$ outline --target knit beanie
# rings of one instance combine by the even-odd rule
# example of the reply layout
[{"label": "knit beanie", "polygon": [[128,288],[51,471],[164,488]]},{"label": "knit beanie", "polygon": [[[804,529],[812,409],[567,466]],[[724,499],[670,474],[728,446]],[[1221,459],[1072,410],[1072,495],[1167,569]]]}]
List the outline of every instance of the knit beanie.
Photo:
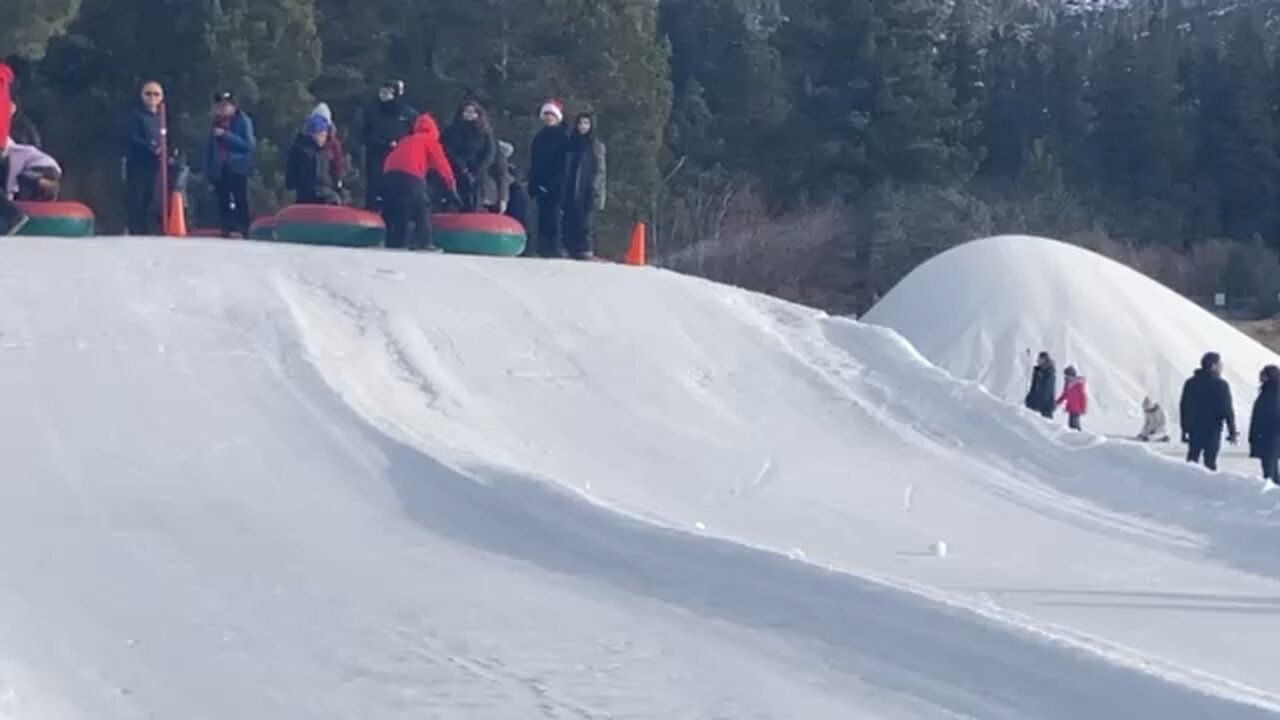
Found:
[{"label": "knit beanie", "polygon": [[558,121],[563,121],[564,115],[563,105],[557,100],[552,99],[543,104],[540,110],[539,117],[548,113],[554,114]]},{"label": "knit beanie", "polygon": [[330,122],[332,125],[332,113],[330,108],[327,103],[321,102],[311,111],[311,116],[319,116]]},{"label": "knit beanie", "polygon": [[304,126],[304,133],[308,135],[313,135],[322,132],[328,132],[331,128],[330,121],[318,114],[308,118]]}]

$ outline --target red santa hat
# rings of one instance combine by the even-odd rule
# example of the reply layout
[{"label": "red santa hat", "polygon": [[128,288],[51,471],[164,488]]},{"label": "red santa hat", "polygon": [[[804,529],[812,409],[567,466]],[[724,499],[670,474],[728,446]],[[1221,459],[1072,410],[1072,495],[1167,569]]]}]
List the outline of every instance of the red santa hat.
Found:
[{"label": "red santa hat", "polygon": [[542,105],[539,114],[540,117],[548,113],[553,114],[559,121],[563,121],[564,117],[564,111],[563,104],[559,101],[555,99],[550,99]]}]

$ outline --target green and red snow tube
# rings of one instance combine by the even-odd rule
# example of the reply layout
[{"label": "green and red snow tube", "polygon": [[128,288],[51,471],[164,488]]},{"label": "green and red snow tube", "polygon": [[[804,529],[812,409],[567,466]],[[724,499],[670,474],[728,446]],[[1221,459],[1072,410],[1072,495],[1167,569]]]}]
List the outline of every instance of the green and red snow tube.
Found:
[{"label": "green and red snow tube", "polygon": [[91,209],[83,204],[75,202],[18,202],[16,203],[31,219],[19,232],[19,236],[64,237],[89,237],[95,234],[95,216]]},{"label": "green and red snow tube", "polygon": [[527,239],[526,229],[519,222],[505,215],[491,214],[433,214],[433,242],[446,252],[455,253],[502,256],[518,256],[524,252]]},{"label": "green and red snow tube", "polygon": [[[305,244],[356,247],[374,247],[385,245],[385,226],[380,216],[363,210],[345,207],[312,205],[296,205],[285,208],[272,218],[259,218],[251,227],[250,238]],[[517,256],[524,252],[526,244],[526,230],[518,221],[503,215],[479,213],[475,214],[441,213],[432,216],[434,242],[444,251],[454,253],[505,256]]]},{"label": "green and red snow tube", "polygon": [[[317,245],[355,247],[380,247],[385,241],[385,226],[381,217],[368,211],[348,207],[321,205],[292,205],[281,210],[274,218],[272,231],[273,239],[281,242]],[[256,234],[251,227],[251,237]],[[263,232],[260,226],[258,232]]]}]

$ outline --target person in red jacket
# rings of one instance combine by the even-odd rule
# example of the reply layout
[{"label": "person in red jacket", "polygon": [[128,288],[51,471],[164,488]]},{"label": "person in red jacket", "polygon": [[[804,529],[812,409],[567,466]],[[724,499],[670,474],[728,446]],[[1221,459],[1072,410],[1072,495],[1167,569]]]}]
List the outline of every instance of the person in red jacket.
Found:
[{"label": "person in red jacket", "polygon": [[[7,64],[0,62],[0,177],[8,178],[8,163],[9,139],[14,108],[11,97],[11,87],[14,80],[14,73]],[[0,235],[15,235],[28,221],[28,216],[10,200],[7,192],[0,192]]]},{"label": "person in red jacket", "polygon": [[1079,375],[1074,367],[1068,367],[1064,372],[1065,383],[1063,392],[1056,402],[1057,405],[1064,405],[1068,416],[1068,424],[1071,429],[1077,431],[1081,430],[1081,418],[1087,411],[1087,395],[1084,377]]},{"label": "person in red jacket", "polygon": [[438,125],[430,114],[422,113],[416,120],[411,134],[399,142],[389,153],[384,163],[382,184],[383,198],[382,215],[387,228],[387,247],[426,250],[435,250],[431,235],[431,200],[427,182],[427,175],[434,172],[439,175],[455,203],[461,204],[457,191],[457,181],[441,143]]}]

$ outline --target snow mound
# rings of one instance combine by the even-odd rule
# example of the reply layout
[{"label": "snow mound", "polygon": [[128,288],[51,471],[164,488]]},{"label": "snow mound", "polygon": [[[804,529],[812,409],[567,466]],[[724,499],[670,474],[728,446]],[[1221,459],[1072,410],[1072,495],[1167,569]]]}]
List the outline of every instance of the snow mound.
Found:
[{"label": "snow mound", "polygon": [[1096,253],[1058,241],[1026,236],[1000,236],[967,243],[930,259],[907,276],[863,318],[901,333],[930,361],[958,377],[977,381],[1003,400],[1022,403],[1037,353],[1046,349],[1056,360],[1059,372],[1073,364],[1087,379],[1091,397],[1087,427],[1106,433],[1133,435],[1141,426],[1141,400],[1148,395],[1165,407],[1175,428],[1181,386],[1207,350],[1223,354],[1224,376],[1232,386],[1238,416],[1246,421],[1262,366],[1280,361],[1274,353],[1199,306],[1144,275]]},{"label": "snow mound", "polygon": [[4,242],[0,261],[0,717],[6,720],[298,718],[895,718],[945,719],[1264,718],[1280,712],[1274,638],[1280,637],[1280,507],[1250,478],[1210,475],[1130,445],[1056,429],[931,365],[896,332],[672,273],[603,264],[439,256],[242,242],[127,239],[65,242],[20,238]]}]

